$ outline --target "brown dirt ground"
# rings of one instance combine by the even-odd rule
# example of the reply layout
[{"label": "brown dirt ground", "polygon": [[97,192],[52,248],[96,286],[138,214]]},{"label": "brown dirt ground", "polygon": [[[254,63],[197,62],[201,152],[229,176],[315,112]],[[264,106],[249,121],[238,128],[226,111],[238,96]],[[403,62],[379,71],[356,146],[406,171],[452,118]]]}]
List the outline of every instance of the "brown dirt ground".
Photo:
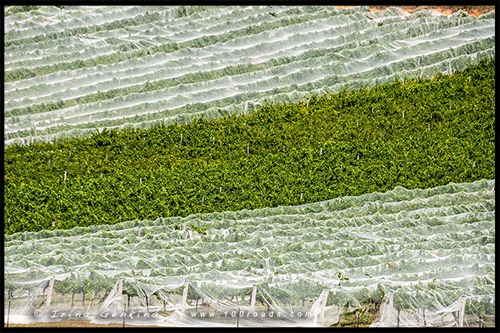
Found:
[{"label": "brown dirt ground", "polygon": [[[90,321],[76,320],[72,321],[70,320],[66,321],[62,320],[64,321],[49,323],[51,322],[42,322],[38,323],[26,324],[9,324],[8,328],[9,327],[21,327],[32,328],[37,327],[35,328],[46,327],[101,327],[105,328],[110,327],[123,327],[123,324],[112,323],[108,324],[100,324],[90,323]],[[129,325],[125,324],[125,327],[150,327],[159,328],[153,325],[149,326]]]},{"label": "brown dirt ground", "polygon": [[[403,9],[409,13],[414,13],[412,12],[428,9],[433,9],[443,14],[450,15],[459,10],[467,11],[469,15],[479,16],[483,14],[487,13],[495,9],[495,6],[395,6]],[[391,6],[370,6],[370,11],[385,10]],[[336,8],[346,8],[353,7],[355,6],[336,6]]]}]

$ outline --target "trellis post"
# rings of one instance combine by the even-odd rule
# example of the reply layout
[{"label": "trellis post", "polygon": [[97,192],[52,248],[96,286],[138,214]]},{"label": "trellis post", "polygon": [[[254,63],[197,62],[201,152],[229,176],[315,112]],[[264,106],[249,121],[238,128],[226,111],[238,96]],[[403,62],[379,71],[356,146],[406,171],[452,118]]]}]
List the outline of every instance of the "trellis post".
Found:
[{"label": "trellis post", "polygon": [[188,293],[189,282],[186,282],[184,286],[184,288],[182,298],[182,304],[181,311],[184,312],[185,312],[187,303],[187,299]]},{"label": "trellis post", "polygon": [[254,311],[255,307],[256,299],[257,286],[255,285],[254,284],[251,297],[250,308],[251,306],[251,311]]},{"label": "trellis post", "polygon": [[51,301],[52,294],[53,292],[54,280],[54,276],[51,276],[49,282],[49,289],[47,297],[46,310],[49,310]]},{"label": "trellis post", "polygon": [[394,319],[393,321],[394,313],[394,301],[393,294],[394,296],[394,291],[390,290],[388,296],[388,308],[389,326],[392,327],[393,325]]},{"label": "trellis post", "polygon": [[458,327],[464,327],[464,314],[466,300],[465,296],[462,296],[460,300],[460,308],[458,316]]},{"label": "trellis post", "polygon": [[118,295],[122,295],[123,291],[123,278],[119,278],[118,283],[118,288],[117,293]]},{"label": "trellis post", "polygon": [[321,297],[323,297],[321,304],[321,306],[319,316],[319,323],[320,325],[324,325],[325,323],[325,311],[327,303],[328,296],[329,294],[329,290],[323,290]]},{"label": "trellis post", "polygon": [[11,301],[9,298],[8,305],[8,309],[7,318],[6,327],[8,327],[9,323],[10,313]]}]

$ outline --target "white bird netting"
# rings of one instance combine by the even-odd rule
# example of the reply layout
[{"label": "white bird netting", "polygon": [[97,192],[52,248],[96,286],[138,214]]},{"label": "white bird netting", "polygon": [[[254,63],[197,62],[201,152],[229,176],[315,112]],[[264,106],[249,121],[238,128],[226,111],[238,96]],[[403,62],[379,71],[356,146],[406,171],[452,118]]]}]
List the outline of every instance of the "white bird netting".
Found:
[{"label": "white bird netting", "polygon": [[471,183],[453,184],[427,189],[408,190],[400,187],[388,192],[341,198],[298,206],[191,215],[185,218],[176,217],[147,221],[137,221],[64,230],[19,233],[5,236],[5,322],[30,323],[38,321],[87,320],[97,323],[112,322],[141,325],[176,326],[304,326],[358,325],[387,326],[493,326],[495,316],[495,180],[482,180]]}]

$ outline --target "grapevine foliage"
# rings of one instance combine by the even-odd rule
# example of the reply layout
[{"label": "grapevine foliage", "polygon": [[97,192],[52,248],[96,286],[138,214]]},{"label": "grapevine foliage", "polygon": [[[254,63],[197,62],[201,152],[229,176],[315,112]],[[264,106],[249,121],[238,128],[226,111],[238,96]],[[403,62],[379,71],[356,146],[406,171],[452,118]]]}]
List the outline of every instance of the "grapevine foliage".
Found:
[{"label": "grapevine foliage", "polygon": [[342,91],[336,94],[313,96],[307,101],[262,106],[253,114],[233,115],[213,120],[200,119],[189,124],[167,125],[160,123],[148,129],[134,128],[104,130],[85,138],[66,139],[59,142],[6,146],[4,156],[5,233],[117,223],[122,221],[186,215],[197,213],[293,205],[331,199],[336,197],[390,190],[400,185],[409,189],[495,178],[495,64],[493,60],[469,67],[452,75],[385,84],[369,89]]}]

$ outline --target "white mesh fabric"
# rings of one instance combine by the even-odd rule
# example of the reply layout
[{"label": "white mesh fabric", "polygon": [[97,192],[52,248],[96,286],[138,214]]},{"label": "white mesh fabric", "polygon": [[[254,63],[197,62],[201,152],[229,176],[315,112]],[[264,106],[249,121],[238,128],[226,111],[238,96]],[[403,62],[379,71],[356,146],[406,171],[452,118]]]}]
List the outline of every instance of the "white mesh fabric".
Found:
[{"label": "white mesh fabric", "polygon": [[[434,188],[409,190],[400,187],[388,192],[341,198],[299,206],[192,215],[184,218],[175,217],[150,221],[132,221],[110,225],[5,235],[5,290],[32,286],[34,290],[54,276],[55,280],[51,309],[72,308],[76,311],[92,312],[93,320],[120,322],[120,317],[94,318],[104,311],[134,311],[141,314],[154,314],[158,317],[124,318],[131,323],[146,323],[149,319],[160,325],[197,325],[205,321],[207,325],[278,326],[324,326],[370,320],[374,326],[414,326],[491,325],[494,319],[495,267],[495,180],[482,180],[471,183],[451,184]],[[457,302],[463,296],[467,299],[462,321],[457,316]],[[27,298],[17,298],[12,314],[29,305]],[[387,305],[387,294],[394,290],[392,308]],[[199,234],[190,226],[206,227],[206,234]],[[40,289],[35,293],[43,303],[47,298]],[[122,278],[122,293],[117,289]],[[65,260],[71,255],[71,265]]]}]

